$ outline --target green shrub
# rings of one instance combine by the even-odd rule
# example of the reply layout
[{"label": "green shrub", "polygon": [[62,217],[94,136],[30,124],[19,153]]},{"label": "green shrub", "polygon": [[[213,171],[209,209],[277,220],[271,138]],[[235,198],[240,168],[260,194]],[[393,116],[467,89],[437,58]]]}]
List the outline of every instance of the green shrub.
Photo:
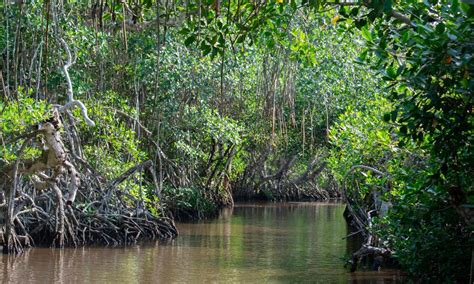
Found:
[{"label": "green shrub", "polygon": [[[355,196],[361,202],[360,207],[369,210],[367,200],[373,190],[378,191],[384,199],[392,204],[386,215],[375,218],[372,233],[381,239],[381,245],[387,246],[394,251],[394,255],[404,270],[410,273],[415,279],[452,281],[463,280],[468,273],[471,254],[469,240],[469,230],[461,216],[455,209],[453,201],[447,193],[445,184],[436,183],[433,178],[438,169],[429,154],[430,143],[427,138],[416,143],[410,140],[401,141],[389,124],[384,122],[383,116],[390,108],[390,103],[383,99],[372,101],[364,110],[349,109],[339,117],[339,121],[330,131],[330,141],[333,146],[328,161],[334,175],[340,183],[346,182],[348,194]],[[343,180],[345,174],[353,165],[364,165],[373,167],[385,173],[383,178],[374,176],[370,171],[361,171],[347,176],[347,181]]]}]

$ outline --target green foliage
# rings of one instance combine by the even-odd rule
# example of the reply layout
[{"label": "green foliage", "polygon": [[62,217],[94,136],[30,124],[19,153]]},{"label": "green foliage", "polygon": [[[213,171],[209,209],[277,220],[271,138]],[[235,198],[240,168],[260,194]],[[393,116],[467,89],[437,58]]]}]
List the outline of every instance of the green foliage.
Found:
[{"label": "green foliage", "polygon": [[[86,102],[89,107],[89,111],[93,120],[96,121],[96,126],[91,127],[82,122],[79,128],[84,141],[84,153],[87,159],[99,172],[103,173],[105,177],[110,178],[116,177],[128,169],[147,159],[147,154],[140,147],[140,142],[137,137],[136,133],[130,125],[133,124],[133,120],[136,115],[134,110],[130,108],[125,100],[121,99],[114,92],[108,92],[97,96],[105,99],[101,100],[90,100]],[[75,116],[80,117],[79,112]]]},{"label": "green foliage", "polygon": [[470,252],[472,245],[467,237],[470,231],[460,222],[459,215],[449,204],[446,200],[449,198],[445,192],[433,187],[423,189],[422,191],[405,188],[393,201],[394,205],[389,212],[388,216],[381,220],[375,232],[385,240],[387,245],[395,251],[395,256],[405,271],[426,281],[438,281],[442,279],[446,282],[462,281],[467,277],[471,258]]},{"label": "green foliage", "polygon": [[[425,279],[461,280],[468,272],[468,257],[464,251],[468,248],[469,220],[465,217],[467,204],[472,204],[473,197],[473,136],[474,122],[472,114],[474,81],[473,76],[473,5],[456,1],[407,1],[396,3],[389,1],[373,1],[365,7],[341,8],[341,15],[352,25],[359,28],[367,48],[360,53],[358,62],[371,65],[390,86],[389,97],[393,103],[392,109],[385,111],[384,120],[391,123],[397,135],[398,148],[414,153],[415,157],[409,157],[410,163],[385,166],[394,182],[393,207],[378,233],[389,241],[390,246],[397,249],[396,256],[406,270]],[[377,158],[378,152],[376,148],[366,153]],[[420,155],[424,150],[427,157],[417,161],[416,156]]]},{"label": "green foliage", "polygon": [[[215,211],[219,195],[228,194],[229,184],[252,170],[261,153],[267,159],[261,163],[270,172],[277,170],[279,158],[296,155],[300,158],[290,173],[295,176],[304,171],[308,161],[329,147],[328,163],[335,178],[342,183],[346,172],[354,165],[369,165],[387,174],[382,179],[369,171],[358,170],[348,177],[348,190],[363,199],[374,189],[393,205],[387,215],[378,219],[373,231],[392,248],[406,271],[422,277],[435,277],[448,281],[461,274],[468,262],[462,253],[466,246],[469,232],[464,209],[472,205],[473,197],[473,77],[474,7],[470,1],[361,1],[356,5],[337,5],[332,1],[251,1],[171,1],[166,4],[144,0],[111,3],[103,10],[78,1],[63,3],[45,31],[45,1],[34,1],[26,5],[0,4],[6,25],[0,27],[0,46],[8,60],[0,62],[7,93],[1,103],[1,163],[12,163],[19,145],[5,142],[47,116],[47,102],[62,103],[65,98],[64,76],[58,67],[64,64],[64,50],[55,38],[62,37],[70,44],[76,59],[70,71],[76,98],[83,100],[97,126],[92,128],[78,124],[86,160],[110,179],[149,157],[159,161],[169,208],[202,214]],[[138,184],[132,179],[122,185],[152,203],[156,201],[150,184]],[[145,141],[138,138],[139,129],[132,129],[139,122],[151,132]],[[330,184],[330,175],[324,175],[321,184]],[[32,149],[27,149],[27,157],[36,155]],[[28,99],[35,93],[37,100]]]},{"label": "green foliage", "polygon": [[[16,160],[16,154],[22,144],[20,143],[12,143],[11,140],[16,138],[16,137],[38,129],[32,128],[34,126],[38,127],[38,123],[48,118],[50,107],[45,101],[37,100],[30,97],[29,96],[33,90],[27,90],[27,91],[20,87],[18,90],[18,95],[17,100],[11,101],[0,101],[0,111],[1,115],[0,120],[0,139],[2,142],[0,149],[0,164],[8,164]],[[23,154],[23,158],[32,158],[37,157],[40,153],[38,149],[31,147],[27,147]]]},{"label": "green foliage", "polygon": [[215,110],[209,108],[205,105],[202,105],[198,108],[193,106],[191,107],[186,107],[184,114],[184,119],[187,125],[183,127],[189,131],[193,131],[199,136],[199,140],[209,143],[213,140],[224,144],[228,143],[234,145],[241,145],[242,139],[241,135],[244,128],[231,118],[222,116]]},{"label": "green foliage", "polygon": [[[433,280],[438,279],[452,280],[462,276],[467,271],[470,257],[466,252],[470,246],[468,241],[469,231],[459,214],[452,205],[450,196],[443,186],[432,182],[431,178],[437,169],[429,155],[430,143],[428,139],[422,142],[407,141],[400,147],[400,141],[391,126],[385,122],[387,118],[386,114],[392,105],[385,99],[380,98],[368,104],[365,110],[349,109],[339,117],[339,122],[331,129],[329,137],[333,146],[327,159],[335,177],[342,183],[346,184],[347,194],[359,201],[352,206],[362,209],[369,205],[360,202],[368,199],[374,190],[380,193],[383,199],[390,202],[392,206],[386,215],[376,218],[372,233],[381,238],[384,244],[394,250],[394,255],[405,270],[415,276]],[[385,173],[384,177],[379,177],[368,171],[353,172],[344,180],[345,174],[353,165],[365,165],[373,167]]]},{"label": "green foliage", "polygon": [[330,151],[330,155],[328,161],[335,177],[341,182],[343,182],[343,178],[352,166],[357,165],[367,165],[377,167],[382,167],[392,159],[400,151],[391,137],[388,126],[382,119],[382,114],[390,108],[390,104],[386,99],[378,98],[377,100],[367,103],[366,108],[362,110],[349,107],[344,114],[340,115],[337,124],[329,130],[329,138],[331,143],[334,147]]},{"label": "green foliage", "polygon": [[46,118],[49,107],[47,103],[43,101],[38,101],[30,97],[32,90],[30,89],[26,92],[22,87],[18,87],[18,96],[16,100],[12,101],[6,101],[0,102],[0,107],[2,112],[2,116],[0,122],[0,126],[1,134],[4,135],[20,134],[28,128],[38,123]]},{"label": "green foliage", "polygon": [[[464,158],[453,164],[449,162],[460,148],[470,149],[472,155],[472,113],[474,81],[471,67],[474,63],[472,43],[474,39],[473,20],[469,15],[472,9],[468,4],[459,5],[458,1],[448,1],[447,5],[426,2],[406,4],[397,8],[403,11],[417,11],[418,17],[411,17],[413,27],[401,27],[395,30],[387,28],[392,26],[389,22],[375,21],[372,33],[377,34],[377,38],[366,38],[368,51],[375,53],[374,66],[380,71],[386,80],[395,85],[391,92],[391,99],[397,102],[392,121],[398,123],[401,134],[417,141],[423,141],[426,135],[433,144],[433,154],[440,158],[439,166],[448,165],[456,171],[466,166]],[[362,30],[363,35],[369,32],[365,26]]]},{"label": "green foliage", "polygon": [[[406,190],[412,187],[417,178],[418,171],[426,168],[427,157],[425,151],[416,147],[415,143],[408,143],[403,147],[399,147],[399,140],[383,119],[383,114],[391,108],[391,103],[384,98],[380,97],[366,105],[363,109],[348,108],[345,113],[340,116],[338,121],[329,133],[329,138],[333,147],[327,160],[337,180],[342,184],[346,184],[348,195],[357,196],[359,200],[364,200],[374,190],[378,191],[387,201],[407,194]],[[368,170],[356,171],[347,176],[351,168],[357,165],[370,166],[386,174],[381,177]]]}]

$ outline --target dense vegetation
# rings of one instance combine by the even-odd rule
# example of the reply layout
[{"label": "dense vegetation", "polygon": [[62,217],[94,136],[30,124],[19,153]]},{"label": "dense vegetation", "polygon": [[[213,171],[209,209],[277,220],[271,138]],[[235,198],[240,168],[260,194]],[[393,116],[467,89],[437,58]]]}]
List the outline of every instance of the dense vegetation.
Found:
[{"label": "dense vegetation", "polygon": [[[162,226],[169,225],[162,235],[172,236],[174,231],[166,216],[184,219],[210,216],[223,206],[231,206],[234,199],[303,200],[343,196],[347,200],[351,223],[366,237],[364,247],[354,254],[353,265],[363,256],[376,253],[395,258],[406,272],[423,280],[465,281],[468,274],[472,248],[473,160],[473,79],[474,5],[469,1],[364,1],[339,4],[322,1],[146,1],[48,1],[0,3],[2,14],[0,31],[1,73],[0,168],[3,178],[5,216],[25,214],[23,219],[10,219],[5,230],[28,232],[28,226],[36,226],[33,204],[21,199],[23,195],[55,200],[48,190],[37,193],[39,174],[20,165],[39,160],[45,152],[35,136],[27,135],[59,113],[61,125],[58,130],[69,153],[63,168],[80,173],[79,194],[72,207],[88,222],[98,222],[98,217],[134,213],[135,222],[143,213]],[[58,223],[71,231],[72,211],[66,206],[66,225],[58,216],[58,209],[37,205],[58,218],[56,224],[43,225],[57,244]],[[45,180],[61,200],[70,190],[75,178],[57,172],[58,181]],[[70,232],[66,236],[66,244],[87,243]],[[103,203],[105,184],[109,192],[122,191],[125,199],[105,193],[107,202]],[[74,99],[83,103],[92,121],[76,106]],[[106,208],[107,204],[123,208],[112,214]],[[118,220],[110,217],[115,233]],[[12,208],[16,193],[18,197],[17,208]]]}]

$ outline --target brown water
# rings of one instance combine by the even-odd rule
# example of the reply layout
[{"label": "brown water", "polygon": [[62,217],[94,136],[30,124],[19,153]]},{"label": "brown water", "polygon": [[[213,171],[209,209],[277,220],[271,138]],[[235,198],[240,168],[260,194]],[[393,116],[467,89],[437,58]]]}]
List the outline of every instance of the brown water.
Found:
[{"label": "brown water", "polygon": [[348,234],[343,215],[344,205],[336,203],[284,203],[282,204],[242,204],[222,212],[218,219],[192,224],[177,224],[181,235],[175,240],[164,243],[155,242],[124,248],[83,248],[62,250],[42,248],[33,249],[20,256],[1,256],[0,282],[5,283],[184,283],[247,283],[266,282],[359,283],[394,283],[399,277],[395,271],[349,273],[343,267],[342,257],[346,255],[352,250],[351,243],[341,239]]}]

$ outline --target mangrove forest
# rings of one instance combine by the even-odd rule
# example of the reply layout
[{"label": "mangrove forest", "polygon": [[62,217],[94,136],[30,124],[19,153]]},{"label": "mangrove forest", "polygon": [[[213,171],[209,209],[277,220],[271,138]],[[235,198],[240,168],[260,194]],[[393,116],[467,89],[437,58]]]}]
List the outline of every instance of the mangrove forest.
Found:
[{"label": "mangrove forest", "polygon": [[136,283],[277,283],[474,283],[474,1],[468,0],[109,0],[1,0],[0,9],[0,243],[3,250],[1,281],[7,283],[108,283],[115,282]]}]

